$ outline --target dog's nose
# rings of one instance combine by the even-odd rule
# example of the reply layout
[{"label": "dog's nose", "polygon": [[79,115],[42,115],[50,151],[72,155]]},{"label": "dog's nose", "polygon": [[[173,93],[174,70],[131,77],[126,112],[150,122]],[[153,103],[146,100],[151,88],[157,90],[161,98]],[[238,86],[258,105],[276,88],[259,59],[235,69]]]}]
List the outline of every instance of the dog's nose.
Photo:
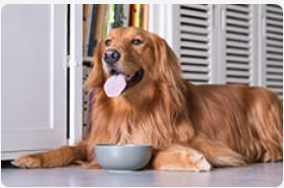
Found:
[{"label": "dog's nose", "polygon": [[117,51],[113,49],[108,49],[110,50],[106,50],[104,53],[104,60],[107,64],[112,65],[118,61],[120,57],[120,53]]}]

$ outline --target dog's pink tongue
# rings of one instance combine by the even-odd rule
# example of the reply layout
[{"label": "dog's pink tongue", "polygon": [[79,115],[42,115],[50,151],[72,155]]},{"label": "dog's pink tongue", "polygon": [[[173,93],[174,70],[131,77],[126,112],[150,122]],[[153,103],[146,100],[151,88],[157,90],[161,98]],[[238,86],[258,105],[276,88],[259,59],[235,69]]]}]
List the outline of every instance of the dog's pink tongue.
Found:
[{"label": "dog's pink tongue", "polygon": [[104,85],[104,89],[108,97],[116,97],[120,95],[122,93],[126,86],[127,85],[126,80],[126,76],[125,76],[122,74],[117,74],[119,75],[114,75],[109,78],[108,79]]}]

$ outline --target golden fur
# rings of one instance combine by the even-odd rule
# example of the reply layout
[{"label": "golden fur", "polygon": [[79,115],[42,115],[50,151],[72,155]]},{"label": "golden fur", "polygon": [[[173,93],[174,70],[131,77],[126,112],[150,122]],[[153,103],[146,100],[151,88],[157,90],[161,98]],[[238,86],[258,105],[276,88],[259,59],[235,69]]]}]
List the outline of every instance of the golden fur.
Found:
[{"label": "golden fur", "polygon": [[[98,44],[94,58],[94,67],[86,83],[87,87],[96,93],[93,100],[92,127],[89,139],[73,147],[67,146],[44,153],[26,156],[17,159],[13,162],[16,166],[33,168],[40,167],[52,167],[65,166],[77,161],[85,167],[99,167],[93,154],[94,145],[100,143],[110,144],[121,143],[144,143],[151,144],[155,150],[151,166],[156,169],[175,170],[208,170],[210,167],[209,162],[213,167],[238,166],[256,162],[272,162],[282,160],[283,156],[283,106],[275,94],[264,88],[239,85],[194,85],[182,79],[178,60],[165,41],[156,35],[140,29],[132,28],[121,28],[112,30],[107,38],[111,43],[106,45],[104,40]],[[125,90],[119,97],[113,98],[107,97],[103,89],[104,84],[110,75],[108,68],[103,60],[103,53],[108,49],[115,49],[120,52],[121,57],[117,64],[118,69],[128,75],[132,75],[142,68],[145,72],[143,79],[137,84]],[[136,45],[132,44],[133,39],[139,39],[143,43]]]}]

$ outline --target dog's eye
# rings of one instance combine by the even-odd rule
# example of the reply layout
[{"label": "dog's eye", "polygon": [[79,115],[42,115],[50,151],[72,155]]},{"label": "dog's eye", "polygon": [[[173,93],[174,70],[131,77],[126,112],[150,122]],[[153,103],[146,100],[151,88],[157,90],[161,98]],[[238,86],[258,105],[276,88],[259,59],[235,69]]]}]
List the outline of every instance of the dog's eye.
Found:
[{"label": "dog's eye", "polygon": [[134,45],[138,45],[144,42],[141,41],[143,40],[138,39],[134,39],[130,42]]},{"label": "dog's eye", "polygon": [[107,39],[106,41],[105,39],[105,44],[106,46],[110,46],[111,42],[112,42],[111,39]]}]

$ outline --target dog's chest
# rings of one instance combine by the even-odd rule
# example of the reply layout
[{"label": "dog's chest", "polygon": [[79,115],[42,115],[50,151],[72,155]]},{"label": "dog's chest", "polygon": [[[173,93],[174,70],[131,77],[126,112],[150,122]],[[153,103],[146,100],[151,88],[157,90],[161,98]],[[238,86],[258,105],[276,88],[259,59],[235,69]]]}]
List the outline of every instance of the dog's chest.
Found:
[{"label": "dog's chest", "polygon": [[118,137],[117,138],[118,143],[123,143],[142,144],[151,144],[152,136],[152,125],[150,125],[150,122],[144,121],[145,122],[139,121],[135,121],[127,120],[129,121],[125,121],[121,122],[121,126],[119,126],[119,130],[117,132]]},{"label": "dog's chest", "polygon": [[170,142],[172,133],[170,128],[166,128],[166,122],[161,121],[161,118],[156,117],[152,114],[150,115],[148,114],[144,116],[140,116],[136,121],[130,121],[134,119],[132,118],[131,117],[128,121],[124,121],[123,127],[122,125],[117,133],[119,134],[118,143],[144,144],[151,144],[154,148],[158,148],[162,147]]},{"label": "dog's chest", "polygon": [[171,122],[168,115],[166,114],[164,110],[152,108],[143,109],[139,108],[139,109],[131,107],[125,107],[124,103],[120,104],[116,103],[115,104],[110,103],[110,104],[102,106],[97,106],[95,113],[94,111],[93,128],[94,128],[92,137],[93,137],[95,143],[115,144],[119,143],[124,144],[150,144],[155,147],[159,147],[167,144],[171,141],[173,133],[172,134]]}]

